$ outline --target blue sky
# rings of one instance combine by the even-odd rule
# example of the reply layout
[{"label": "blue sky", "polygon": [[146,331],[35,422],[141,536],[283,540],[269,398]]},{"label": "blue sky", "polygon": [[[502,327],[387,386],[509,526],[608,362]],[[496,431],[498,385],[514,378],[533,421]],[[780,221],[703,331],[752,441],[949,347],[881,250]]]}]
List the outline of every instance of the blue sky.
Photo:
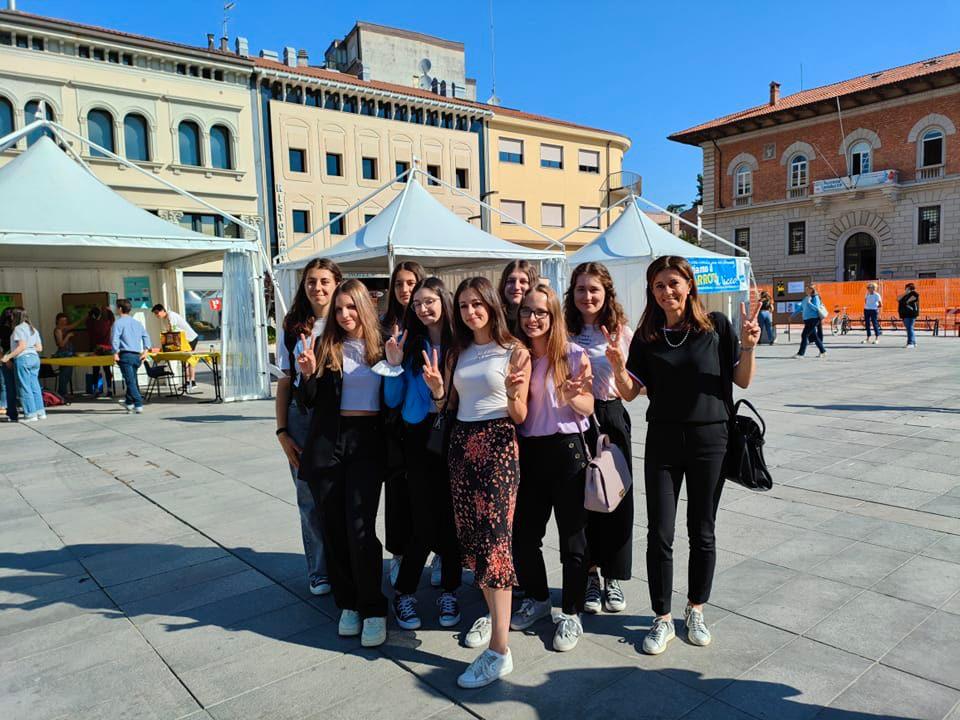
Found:
[{"label": "blue sky", "polygon": [[[624,167],[644,176],[644,194],[657,203],[689,203],[695,195],[695,178],[701,163],[700,150],[665,140],[668,134],[719,116],[765,102],[770,80],[782,82],[782,95],[799,91],[801,62],[805,89],[959,50],[960,2],[939,3],[933,13],[889,0],[835,2],[701,2],[572,1],[494,2],[497,93],[504,105],[621,132],[633,139]],[[365,0],[358,2],[237,0],[229,33],[248,36],[252,50],[306,47],[316,63],[331,40],[344,35],[358,19],[410,29],[465,43],[468,75],[478,79],[478,98],[485,101],[491,90],[490,40],[488,2],[455,3],[402,0]],[[203,46],[206,32],[220,33],[223,0],[159,0],[155,2],[50,0],[18,0],[18,9]]]}]

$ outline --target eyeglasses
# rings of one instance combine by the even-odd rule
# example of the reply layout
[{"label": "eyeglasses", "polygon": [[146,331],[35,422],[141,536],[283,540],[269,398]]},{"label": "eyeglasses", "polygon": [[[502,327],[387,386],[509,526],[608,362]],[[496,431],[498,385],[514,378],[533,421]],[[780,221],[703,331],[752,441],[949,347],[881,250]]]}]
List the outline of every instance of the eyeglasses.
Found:
[{"label": "eyeglasses", "polygon": [[519,317],[526,319],[532,316],[539,320],[543,320],[550,316],[550,312],[548,310],[540,309],[532,309],[528,307],[522,307],[519,311]]},{"label": "eyeglasses", "polygon": [[424,300],[416,300],[412,303],[414,310],[418,310],[422,308],[431,308],[439,301],[435,298],[428,298]]}]

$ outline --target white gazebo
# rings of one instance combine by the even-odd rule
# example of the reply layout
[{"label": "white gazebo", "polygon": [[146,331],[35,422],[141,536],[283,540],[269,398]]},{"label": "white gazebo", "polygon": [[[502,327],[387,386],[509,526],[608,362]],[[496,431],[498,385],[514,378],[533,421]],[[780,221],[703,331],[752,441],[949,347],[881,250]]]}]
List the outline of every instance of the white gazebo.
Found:
[{"label": "white gazebo", "polygon": [[[223,259],[223,303],[221,348],[225,400],[238,400],[270,396],[263,289],[263,254],[258,240],[212,237],[182,228],[137,207],[99,180],[67,142],[68,138],[85,144],[90,141],[55,123],[39,119],[0,140],[0,152],[33,130],[44,130],[58,140],[45,135],[0,169],[0,291],[23,293],[26,307],[52,342],[52,320],[61,309],[60,293],[110,291],[122,296],[126,278],[148,279],[153,302],[178,307],[182,296],[177,269]],[[253,231],[250,226],[105,149],[90,143],[99,152]]]}]

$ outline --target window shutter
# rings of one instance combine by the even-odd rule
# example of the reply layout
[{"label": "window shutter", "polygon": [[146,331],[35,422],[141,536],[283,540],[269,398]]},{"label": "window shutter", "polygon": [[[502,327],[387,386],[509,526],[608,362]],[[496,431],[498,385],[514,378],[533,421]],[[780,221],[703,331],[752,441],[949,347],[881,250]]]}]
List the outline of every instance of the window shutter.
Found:
[{"label": "window shutter", "polygon": [[541,209],[541,224],[545,227],[563,227],[563,205],[551,204],[542,204]]},{"label": "window shutter", "polygon": [[499,140],[499,152],[522,155],[523,151],[523,142],[520,140],[500,137]]},{"label": "window shutter", "polygon": [[524,203],[521,201],[502,200],[500,206],[501,212],[513,219],[511,220],[501,216],[501,222],[508,224],[513,224],[520,223],[525,221],[524,214]]},{"label": "window shutter", "polygon": [[578,162],[579,166],[594,169],[599,169],[599,152],[583,150],[578,150]]},{"label": "window shutter", "polygon": [[551,162],[562,163],[562,149],[560,146],[546,145],[541,145],[541,160]]}]

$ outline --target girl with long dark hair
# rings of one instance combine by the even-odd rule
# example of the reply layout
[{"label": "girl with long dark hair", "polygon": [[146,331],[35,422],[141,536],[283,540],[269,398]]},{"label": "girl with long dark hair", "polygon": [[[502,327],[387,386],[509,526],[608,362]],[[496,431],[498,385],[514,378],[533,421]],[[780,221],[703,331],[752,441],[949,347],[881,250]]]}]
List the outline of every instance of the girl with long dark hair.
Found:
[{"label": "girl with long dark hair", "polygon": [[296,293],[277,338],[277,365],[286,374],[278,380],[275,409],[278,440],[289,463],[296,490],[309,587],[310,592],[315,595],[326,595],[330,590],[320,516],[307,482],[299,477],[300,456],[306,442],[313,411],[293,401],[293,383],[300,381],[296,358],[304,349],[298,345],[303,336],[311,348],[326,327],[334,291],[342,280],[342,272],[335,262],[325,258],[314,258],[304,267]]},{"label": "girl with long dark hair", "polygon": [[42,350],[42,341],[39,333],[31,323],[27,311],[18,307],[13,309],[10,321],[12,328],[9,350],[0,358],[0,363],[12,362],[16,375],[16,384],[19,389],[20,400],[24,411],[23,422],[33,422],[47,418],[39,378],[40,363],[39,354]]},{"label": "girl with long dark hair", "polygon": [[[594,414],[598,427],[591,427],[587,434],[588,441],[594,448],[598,432],[606,434],[621,451],[632,469],[631,421],[616,384],[611,366],[606,354],[609,344],[615,344],[625,356],[633,335],[624,311],[618,300],[609,270],[602,263],[588,262],[579,264],[573,271],[565,297],[564,310],[567,327],[573,341],[585,350],[591,363],[593,375]],[[626,608],[626,600],[620,582],[631,579],[634,512],[633,491],[627,493],[612,513],[588,512],[587,537],[592,565],[588,577],[584,607],[586,613],[621,612]]]},{"label": "girl with long dark hair", "polygon": [[555,292],[546,284],[538,284],[527,292],[519,310],[521,337],[531,353],[531,375],[526,418],[519,428],[520,468],[521,478],[514,521],[513,555],[519,582],[526,595],[511,621],[511,629],[524,630],[552,612],[546,569],[541,548],[551,511],[555,516],[558,528],[562,568],[562,611],[557,618],[553,646],[558,651],[573,650],[583,632],[580,616],[583,607],[588,566],[586,533],[587,515],[584,505],[586,454],[583,437],[594,409],[590,362],[582,348],[569,340],[560,302]]},{"label": "girl with long dark hair", "polygon": [[715,521],[723,484],[721,469],[726,447],[733,382],[743,389],[749,386],[755,370],[754,350],[760,338],[759,303],[749,317],[741,303],[741,331],[738,339],[728,318],[720,312],[707,313],[699,299],[694,274],[688,262],[682,257],[668,256],[656,259],[647,269],[647,303],[626,361],[618,346],[607,349],[621,395],[629,400],[644,386],[649,400],[645,448],[644,479],[648,519],[646,560],[650,597],[656,617],[643,643],[644,653],[661,654],[675,634],[671,613],[674,529],[681,486],[686,477],[687,522],[690,550],[685,626],[689,643],[703,647],[711,642],[711,635],[703,618],[703,606],[709,599],[716,562]]},{"label": "girl with long dark hair", "polygon": [[[387,438],[387,472],[385,492],[385,545],[393,557],[390,564],[389,575],[391,584],[395,584],[404,552],[412,537],[412,520],[409,510],[411,497],[406,476],[406,462],[404,456],[403,422],[399,412],[388,409],[384,414]],[[415,287],[423,281],[426,276],[423,266],[414,261],[403,261],[396,265],[391,275],[386,312],[381,319],[383,338],[396,337],[403,331],[407,312]]]},{"label": "girl with long dark hair", "polygon": [[381,593],[383,548],[376,534],[376,520],[384,474],[384,440],[381,413],[381,377],[372,370],[383,357],[383,345],[376,313],[365,285],[353,278],[336,287],[331,302],[335,320],[328,323],[314,346],[302,335],[303,349],[296,361],[302,377],[295,393],[299,402],[314,411],[307,439],[301,454],[299,476],[307,481],[321,517],[328,572],[335,602],[342,611],[338,630],[341,636],[361,635],[361,645],[370,647],[382,644],[386,638],[387,598]]},{"label": "girl with long dark hair", "polygon": [[440,626],[452,627],[461,621],[456,592],[461,583],[462,568],[454,523],[449,476],[445,457],[427,450],[427,440],[443,402],[444,391],[443,378],[430,378],[426,366],[444,367],[444,359],[454,346],[452,297],[440,279],[430,276],[416,286],[404,320],[405,331],[398,337],[391,337],[386,344],[386,359],[390,365],[402,368],[402,374],[384,379],[384,398],[388,407],[401,408],[404,425],[403,439],[410,503],[407,509],[412,519],[412,537],[404,552],[395,586],[394,609],[398,624],[402,629],[418,629],[421,623],[417,612],[415,595],[424,564],[431,550],[441,559],[441,592],[438,601]]},{"label": "girl with long dark hair", "polygon": [[540,282],[540,276],[536,265],[526,260],[518,259],[508,263],[502,271],[498,287],[498,294],[504,305],[504,309],[509,329],[512,334],[519,335],[519,309],[524,296],[529,290]]}]

